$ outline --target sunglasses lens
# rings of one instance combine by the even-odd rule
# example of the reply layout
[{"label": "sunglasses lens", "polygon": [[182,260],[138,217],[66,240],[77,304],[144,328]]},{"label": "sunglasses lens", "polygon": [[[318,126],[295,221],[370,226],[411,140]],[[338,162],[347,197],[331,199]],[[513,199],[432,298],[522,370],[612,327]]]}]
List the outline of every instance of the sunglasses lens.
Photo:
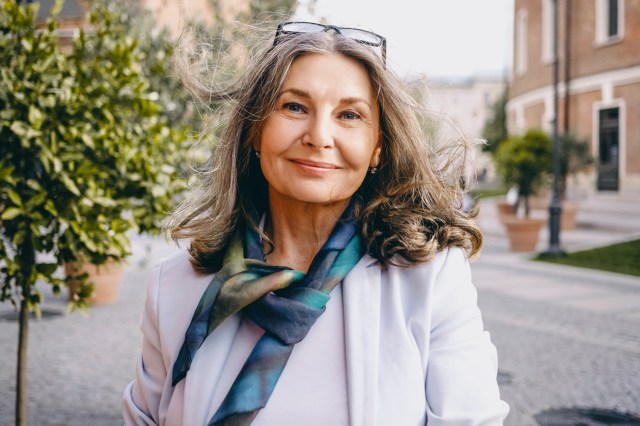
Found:
[{"label": "sunglasses lens", "polygon": [[287,22],[279,24],[273,44],[275,47],[279,42],[279,36],[283,34],[315,33],[332,30],[346,37],[361,43],[382,48],[382,60],[386,63],[386,43],[384,37],[368,31],[355,28],[350,28],[340,27],[309,22]]},{"label": "sunglasses lens", "polygon": [[325,31],[326,27],[322,25],[313,23],[303,22],[291,22],[283,25],[282,30],[283,32],[292,33],[309,33],[320,32]]},{"label": "sunglasses lens", "polygon": [[382,44],[382,38],[375,34],[370,32],[357,29],[347,28],[341,28],[340,33],[345,36],[360,42],[375,46],[378,46]]}]

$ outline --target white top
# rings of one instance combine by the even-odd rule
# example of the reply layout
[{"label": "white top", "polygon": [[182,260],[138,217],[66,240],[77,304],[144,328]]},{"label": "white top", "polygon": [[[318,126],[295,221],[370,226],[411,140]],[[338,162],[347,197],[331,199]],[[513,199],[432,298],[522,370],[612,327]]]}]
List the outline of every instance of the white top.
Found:
[{"label": "white top", "polygon": [[[334,368],[333,372],[317,371],[318,376],[338,377],[341,370],[346,371],[347,409],[348,420],[318,421],[323,424],[361,426],[405,425],[454,426],[500,426],[508,412],[508,405],[500,399],[497,381],[497,354],[483,325],[467,259],[460,248],[448,248],[437,254],[431,262],[406,268],[391,266],[384,268],[371,256],[364,256],[342,281],[342,310],[344,329],[344,348],[336,349],[335,354],[344,354],[344,368]],[[213,276],[196,274],[191,267],[186,250],[162,260],[154,269],[149,285],[141,325],[144,337],[142,352],[135,379],[124,392],[122,406],[125,425],[205,426],[217,409],[223,394],[236,374],[228,369],[228,361],[237,344],[247,340],[237,338],[242,317],[236,314],[224,321],[201,345],[186,377],[173,388],[171,384],[171,373],[196,305]],[[297,362],[288,366],[272,398],[274,412],[288,405],[276,402],[285,400],[307,405],[309,414],[318,403],[318,412],[333,401],[333,390],[323,391],[322,397],[312,397],[310,392],[319,385],[299,378],[300,372],[294,372]],[[323,344],[320,337],[317,344],[309,343],[309,352],[303,357],[307,345],[304,340],[294,350],[295,358],[313,358],[315,366],[320,369],[327,354],[317,355]],[[333,321],[336,317],[330,314],[318,320]],[[334,295],[329,307],[340,305]],[[322,332],[322,326],[311,330],[313,334]],[[340,380],[332,379],[326,385],[336,385]],[[314,374],[313,369],[301,368],[307,374]],[[328,416],[333,410],[325,409]]]},{"label": "white top", "polygon": [[[339,284],[331,293],[331,298],[327,304],[326,309],[313,326],[305,339],[295,345],[287,364],[265,408],[260,411],[252,424],[256,426],[282,426],[303,424],[309,426],[348,425],[347,390],[342,302],[342,288]],[[233,342],[212,402],[213,407],[220,405],[251,351],[264,331],[248,318],[242,318]]]}]

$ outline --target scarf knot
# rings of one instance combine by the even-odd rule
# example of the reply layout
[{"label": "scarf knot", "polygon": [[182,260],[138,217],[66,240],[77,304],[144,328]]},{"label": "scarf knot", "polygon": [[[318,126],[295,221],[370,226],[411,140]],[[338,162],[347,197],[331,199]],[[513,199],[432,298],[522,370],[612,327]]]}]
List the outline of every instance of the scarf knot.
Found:
[{"label": "scarf knot", "polygon": [[185,335],[185,339],[173,367],[172,382],[174,386],[186,376],[197,351],[206,339],[226,318],[240,311],[266,331],[254,347],[224,400],[208,425],[249,425],[260,409],[265,406],[286,364],[295,344],[304,339],[315,322],[322,314],[330,298],[329,294],[356,264],[362,256],[360,240],[353,215],[354,205],[352,201],[336,225],[330,237],[313,260],[306,274],[286,267],[270,265],[264,262],[261,242],[257,233],[248,227],[243,231],[239,228],[232,238],[225,254],[223,266],[215,275],[203,293]]}]

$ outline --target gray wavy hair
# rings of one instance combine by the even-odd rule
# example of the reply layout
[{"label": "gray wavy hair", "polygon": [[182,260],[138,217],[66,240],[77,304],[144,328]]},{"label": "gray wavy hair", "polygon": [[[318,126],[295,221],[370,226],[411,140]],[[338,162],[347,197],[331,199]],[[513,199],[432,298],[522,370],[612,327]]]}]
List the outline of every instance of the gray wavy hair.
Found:
[{"label": "gray wavy hair", "polygon": [[482,244],[482,234],[474,219],[476,212],[466,213],[461,210],[463,193],[460,185],[464,164],[458,160],[465,157],[470,145],[463,138],[443,149],[435,149],[432,138],[420,125],[419,114],[424,113],[424,107],[416,102],[409,89],[384,63],[376,50],[339,34],[321,32],[283,36],[276,46],[270,47],[249,62],[241,79],[235,84],[221,90],[213,88],[194,77],[187,55],[179,55],[178,69],[187,75],[183,79],[198,98],[206,102],[227,102],[225,126],[203,171],[197,175],[197,182],[186,198],[166,221],[165,227],[174,240],[189,240],[193,268],[204,273],[215,271],[220,266],[221,254],[237,225],[242,221],[257,229],[250,213],[268,208],[268,187],[257,160],[252,155],[252,146],[260,137],[265,120],[274,108],[280,91],[292,63],[299,57],[308,53],[339,54],[355,59],[366,68],[379,104],[382,141],[381,160],[376,174],[368,175],[357,192],[363,201],[356,213],[366,252],[383,264],[398,264],[403,266],[430,261],[436,252],[448,246],[462,246],[472,258],[478,253]]}]

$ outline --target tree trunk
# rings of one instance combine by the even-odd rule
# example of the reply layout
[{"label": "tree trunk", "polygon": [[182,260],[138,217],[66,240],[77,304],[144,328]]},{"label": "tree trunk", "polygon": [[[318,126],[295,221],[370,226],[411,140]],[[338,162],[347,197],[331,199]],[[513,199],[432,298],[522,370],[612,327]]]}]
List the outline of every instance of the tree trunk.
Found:
[{"label": "tree trunk", "polygon": [[[16,399],[16,426],[27,426],[26,409],[26,377],[28,332],[29,320],[29,311],[27,298],[29,293],[28,289],[23,284],[22,293],[23,296],[20,304],[19,331],[17,363]],[[25,279],[24,284],[29,284]]]},{"label": "tree trunk", "polygon": [[[31,294],[32,278],[32,273],[35,267],[35,255],[31,233],[27,232],[24,244],[18,248],[18,255],[20,264],[19,283],[21,290],[21,297],[19,323],[19,331],[16,380],[16,412],[15,414],[16,426],[27,426],[27,400],[26,396],[27,376],[27,356],[29,313],[29,299]],[[26,229],[29,229],[30,224],[27,224]]]}]

